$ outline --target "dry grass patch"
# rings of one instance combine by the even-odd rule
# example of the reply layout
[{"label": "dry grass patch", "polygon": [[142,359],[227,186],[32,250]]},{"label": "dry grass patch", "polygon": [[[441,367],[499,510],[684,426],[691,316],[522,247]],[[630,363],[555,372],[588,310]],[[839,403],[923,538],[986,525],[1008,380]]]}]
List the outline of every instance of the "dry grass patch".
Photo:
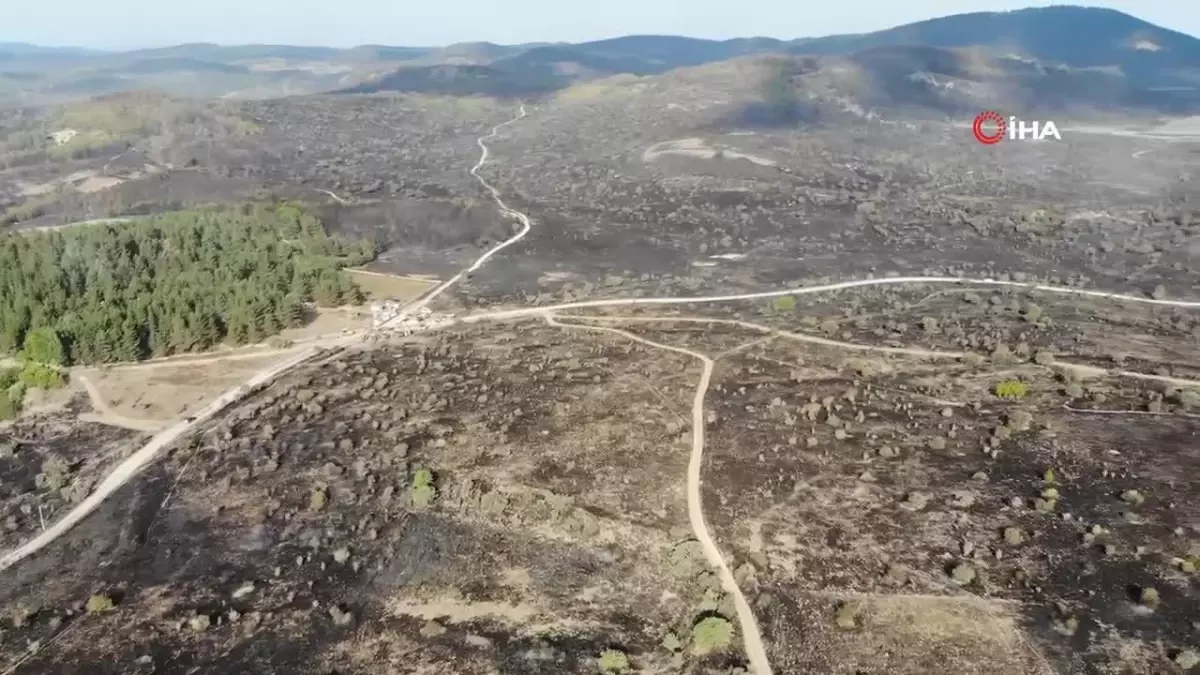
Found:
[{"label": "dry grass patch", "polygon": [[842,614],[855,616],[856,627],[847,630],[845,625],[835,641],[840,643],[835,649],[846,656],[846,668],[856,666],[869,672],[914,673],[999,673],[1028,674],[1053,672],[1024,636],[1010,607],[974,597],[949,597],[945,598],[892,596],[851,599]]},{"label": "dry grass patch", "polygon": [[140,420],[168,420],[177,418],[201,409],[214,398],[281,358],[278,353],[257,358],[218,360],[192,364],[171,365],[157,364],[153,367],[125,368],[89,371],[86,376],[94,385],[113,414]]},{"label": "dry grass patch", "polygon": [[383,300],[395,300],[405,302],[415,299],[436,284],[436,280],[423,279],[419,277],[394,275],[364,270],[347,270],[354,282],[366,293],[374,299]]},{"label": "dry grass patch", "polygon": [[776,162],[769,159],[723,147],[716,147],[701,138],[687,138],[655,144],[645,150],[642,157],[643,161],[650,162],[664,156],[674,155],[688,157],[713,160],[722,159],[743,159],[764,166],[775,166]]},{"label": "dry grass patch", "polygon": [[432,599],[426,602],[418,602],[401,599],[394,600],[389,605],[389,609],[393,615],[414,617],[429,621],[436,620],[452,623],[461,623],[477,621],[483,619],[499,620],[511,624],[523,624],[536,617],[543,615],[542,611],[530,605],[521,603],[485,601],[474,602],[447,595]]},{"label": "dry grass patch", "polygon": [[318,310],[312,320],[303,326],[282,331],[279,337],[285,340],[296,342],[311,340],[319,337],[336,335],[346,331],[365,329],[370,326],[370,313],[365,307],[343,307],[339,308]]}]

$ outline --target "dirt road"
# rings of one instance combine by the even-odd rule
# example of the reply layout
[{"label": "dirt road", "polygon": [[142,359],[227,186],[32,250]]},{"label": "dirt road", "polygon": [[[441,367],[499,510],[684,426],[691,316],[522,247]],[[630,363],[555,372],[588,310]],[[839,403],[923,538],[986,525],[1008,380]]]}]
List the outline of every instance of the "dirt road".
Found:
[{"label": "dirt road", "polygon": [[501,129],[522,119],[527,116],[526,105],[521,104],[518,115],[512,119],[495,126],[488,135],[478,138],[477,143],[481,150],[480,158],[468,172],[478,180],[497,205],[502,215],[517,219],[523,226],[517,233],[483,253],[470,267],[448,279],[423,296],[404,308],[401,314],[388,321],[379,328],[383,328],[427,306],[449,288],[456,284],[465,276],[479,269],[491,258],[502,250],[522,240],[531,230],[531,221],[527,215],[509,208],[503,201],[497,188],[491,184],[478,173],[487,162],[490,151],[485,141],[496,137]]},{"label": "dirt road", "polygon": [[704,367],[697,384],[692,407],[692,441],[686,479],[687,511],[692,533],[700,543],[706,559],[717,572],[726,593],[733,599],[744,649],[754,675],[771,675],[772,671],[756,618],[725,559],[710,533],[705,520],[701,495],[703,458],[705,449],[705,402],[715,364],[714,359],[698,351],[662,344],[616,328],[561,323],[549,312],[543,316],[550,325],[562,328],[611,333],[656,349],[674,352],[699,360]]},{"label": "dirt road", "polygon": [[[591,321],[681,323],[693,323],[729,325],[765,333],[770,336],[841,349],[907,356],[926,359],[960,359],[967,356],[967,352],[934,350],[908,347],[890,347],[849,342],[790,332],[764,325],[740,320],[682,316],[612,316],[568,315],[564,318]],[[1118,376],[1157,382],[1180,387],[1200,387],[1200,380],[1119,369],[1108,369],[1056,359],[1052,366],[1073,371],[1083,376],[1102,377]]]},{"label": "dirt road", "polygon": [[123,428],[150,433],[161,432],[170,423],[154,420],[135,419],[121,415],[113,410],[94,383],[85,375],[78,373],[74,376],[84,387],[92,404],[95,413],[81,415],[80,419]]},{"label": "dirt road", "polygon": [[[206,421],[229,405],[241,399],[253,389],[324,352],[318,346],[310,348],[255,374],[247,382],[224,393],[195,415],[160,432],[139,450],[119,464],[87,498],[50,527],[41,532],[33,539],[0,558],[0,571],[5,570],[48,545],[81,521],[150,462],[164,449],[198,425]],[[501,201],[498,190],[477,174],[488,158],[487,140],[496,136],[500,129],[526,116],[526,107],[522,104],[516,117],[494,127],[488,135],[477,139],[482,156],[470,171],[490,193],[504,214],[515,217],[523,223],[523,227],[518,233],[485,252],[466,272],[474,271],[499,251],[523,238],[530,231],[530,219],[524,214],[511,210]],[[460,273],[420,301],[404,309],[393,321],[404,317],[425,306],[462,277],[465,273]],[[362,335],[354,335],[345,339],[360,339]],[[328,194],[341,201],[335,194]],[[93,399],[103,401],[102,396]],[[337,344],[346,344],[339,340]]]},{"label": "dirt road", "polygon": [[[734,600],[743,641],[755,675],[770,675],[771,669],[756,620],[707,528],[700,499],[701,472],[704,449],[704,403],[713,370],[714,359],[698,352],[656,343],[615,328],[561,324],[551,316],[555,311],[607,307],[717,303],[803,295],[849,289],[902,284],[929,285],[941,284],[1013,287],[1036,291],[1193,309],[1200,308],[1200,302],[1163,299],[1127,294],[990,279],[972,279],[960,277],[909,276],[856,280],[796,288],[718,296],[642,298],[584,301],[541,307],[494,311],[462,317],[446,325],[541,317],[563,327],[615,333],[653,347],[681,353],[700,360],[705,366],[693,401],[693,440],[687,479],[688,515],[694,534],[701,543],[707,559],[719,573],[723,585]],[[146,465],[159,451],[246,394],[246,389],[268,381],[316,355],[313,349],[259,372],[244,385],[222,395],[191,422],[182,422],[159,434],[138,452],[120,464],[86,500],[33,540],[0,558],[0,570],[6,569],[50,543],[80,521]],[[482,155],[470,172],[489,193],[503,214],[520,222],[522,227],[516,234],[486,251],[467,269],[448,280],[405,309],[393,322],[423,308],[468,274],[480,268],[497,253],[523,239],[531,229],[530,217],[505,205],[498,190],[477,173],[487,162],[489,151],[486,141],[496,136],[500,129],[527,116],[523,104],[517,116],[493,128],[490,134],[477,139]],[[895,352],[910,354],[917,350],[897,348]],[[803,335],[806,341],[814,342],[822,339]],[[834,341],[824,342],[836,346],[848,346]]]},{"label": "dirt road", "polygon": [[1193,309],[1200,308],[1200,301],[1189,301],[1162,299],[1138,295],[992,279],[975,279],[964,277],[926,276],[905,276],[865,279],[768,291],[714,296],[682,297],[646,297],[623,299],[580,301],[538,307],[488,312],[462,318],[462,322],[469,323],[538,316],[541,312],[577,309],[627,307],[655,305],[706,304],[796,296],[875,286],[904,285],[927,285],[950,284],[962,286],[991,286],[1012,287],[1035,291]]},{"label": "dirt road", "polygon": [[320,189],[319,191],[329,196],[336,201],[339,205],[348,205],[349,202],[330,190]]},{"label": "dirt road", "polygon": [[272,380],[279,375],[324,352],[317,349],[311,349],[257,373],[246,382],[224,393],[188,421],[182,421],[157,434],[143,447],[120,463],[84,500],[56,522],[29,541],[0,558],[0,571],[6,570],[23,559],[35,553],[51,543],[89,515],[102,503],[155,458],[159,452],[186,434],[197,425],[207,421],[226,407],[244,396],[251,390]]}]

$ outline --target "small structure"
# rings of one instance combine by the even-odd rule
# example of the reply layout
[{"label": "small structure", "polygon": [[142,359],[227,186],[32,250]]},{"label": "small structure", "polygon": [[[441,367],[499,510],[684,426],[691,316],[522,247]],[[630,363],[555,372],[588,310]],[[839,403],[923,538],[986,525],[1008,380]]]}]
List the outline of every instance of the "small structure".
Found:
[{"label": "small structure", "polygon": [[454,322],[454,316],[446,314],[436,314],[424,306],[414,312],[408,312],[397,303],[385,303],[373,307],[373,321],[372,332],[377,335],[385,333],[400,335],[410,335],[446,325]]},{"label": "small structure", "polygon": [[403,304],[399,302],[390,300],[371,303],[370,307],[372,318],[372,328],[379,328],[401,315],[403,308]]}]

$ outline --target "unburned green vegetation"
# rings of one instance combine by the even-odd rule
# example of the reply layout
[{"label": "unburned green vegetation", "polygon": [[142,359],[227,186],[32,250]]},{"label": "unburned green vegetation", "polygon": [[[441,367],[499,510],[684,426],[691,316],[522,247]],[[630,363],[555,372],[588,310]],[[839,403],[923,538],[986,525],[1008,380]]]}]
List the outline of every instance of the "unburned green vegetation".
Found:
[{"label": "unburned green vegetation", "polygon": [[65,386],[68,377],[60,370],[49,364],[27,360],[20,367],[0,368],[0,421],[15,419],[23,409],[26,393],[31,389],[56,389]]},{"label": "unburned green vegetation", "polygon": [[15,418],[20,412],[24,389],[19,386],[19,370],[15,368],[0,369],[0,420],[7,420]]},{"label": "unburned green vegetation", "polygon": [[329,306],[362,301],[362,293],[340,269],[368,261],[375,256],[374,243],[329,236],[319,218],[294,205],[260,206],[167,213],[128,223],[117,223],[30,234],[9,234],[0,239],[0,352],[14,353],[23,348],[30,360],[54,365],[127,361],[206,349],[223,342],[239,344],[257,342],[304,321],[306,302]]}]

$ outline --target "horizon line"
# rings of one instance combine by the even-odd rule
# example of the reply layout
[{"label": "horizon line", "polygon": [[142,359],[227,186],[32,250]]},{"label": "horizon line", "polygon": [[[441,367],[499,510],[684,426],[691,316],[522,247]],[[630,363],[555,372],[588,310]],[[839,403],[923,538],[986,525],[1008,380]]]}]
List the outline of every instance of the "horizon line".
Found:
[{"label": "horizon line", "polygon": [[295,47],[347,51],[374,47],[431,50],[474,44],[504,47],[517,47],[529,45],[574,45],[633,37],[680,38],[712,42],[728,42],[738,40],[770,40],[786,43],[812,39],[859,36],[936,20],[981,14],[1004,14],[1062,8],[1098,10],[1120,14],[1164,30],[1200,40],[1200,36],[1145,20],[1136,15],[1112,8],[1086,4],[1054,4],[1005,10],[985,10],[939,15],[868,31],[785,37],[766,35],[737,35],[730,37],[708,37],[678,33],[624,33],[578,41],[562,40],[537,40],[509,43],[486,40],[469,40],[433,45],[395,44],[367,42],[341,47],[326,43],[284,42],[223,42],[202,40],[120,47],[91,47],[78,44],[55,44],[32,42],[16,39],[0,39],[0,47],[5,44],[53,50],[71,50],[111,55],[141,51],[158,50],[192,46],[211,46],[221,48],[260,47]]}]

